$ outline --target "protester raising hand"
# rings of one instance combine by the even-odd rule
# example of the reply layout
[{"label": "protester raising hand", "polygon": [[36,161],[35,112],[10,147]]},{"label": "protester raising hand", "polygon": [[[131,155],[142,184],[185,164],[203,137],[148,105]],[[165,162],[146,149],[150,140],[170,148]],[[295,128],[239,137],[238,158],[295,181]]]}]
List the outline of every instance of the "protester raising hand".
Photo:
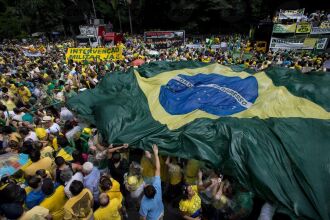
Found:
[{"label": "protester raising hand", "polygon": [[155,155],[158,155],[158,146],[155,144],[153,144],[152,148]]}]

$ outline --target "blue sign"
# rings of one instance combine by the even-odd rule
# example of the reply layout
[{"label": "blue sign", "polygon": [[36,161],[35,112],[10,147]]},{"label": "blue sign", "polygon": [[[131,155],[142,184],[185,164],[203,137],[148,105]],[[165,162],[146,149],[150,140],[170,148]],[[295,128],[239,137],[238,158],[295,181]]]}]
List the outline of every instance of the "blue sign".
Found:
[{"label": "blue sign", "polygon": [[159,98],[161,104],[168,113],[174,115],[180,115],[189,113],[196,110],[201,110],[214,115],[222,116],[231,115],[245,110],[252,106],[258,96],[258,84],[256,79],[252,75],[244,79],[237,77],[229,77],[217,74],[204,74],[200,73],[193,76],[181,75],[181,74],[173,78],[165,85],[161,87]]}]

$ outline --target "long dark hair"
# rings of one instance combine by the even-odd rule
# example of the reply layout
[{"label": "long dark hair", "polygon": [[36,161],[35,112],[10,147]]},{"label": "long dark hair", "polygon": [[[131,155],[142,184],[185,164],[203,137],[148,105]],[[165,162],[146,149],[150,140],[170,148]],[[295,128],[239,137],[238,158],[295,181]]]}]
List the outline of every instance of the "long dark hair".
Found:
[{"label": "long dark hair", "polygon": [[182,199],[183,200],[188,200],[189,198],[188,188],[190,185],[191,184],[184,183],[182,186],[182,197],[181,195]]}]

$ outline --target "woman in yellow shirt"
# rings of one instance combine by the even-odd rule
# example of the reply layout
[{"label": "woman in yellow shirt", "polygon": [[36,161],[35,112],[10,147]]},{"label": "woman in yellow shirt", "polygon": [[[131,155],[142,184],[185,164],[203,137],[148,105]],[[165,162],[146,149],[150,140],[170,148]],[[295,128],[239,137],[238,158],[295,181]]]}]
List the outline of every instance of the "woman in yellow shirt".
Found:
[{"label": "woman in yellow shirt", "polygon": [[200,220],[202,212],[201,207],[201,200],[198,194],[198,190],[197,185],[184,185],[183,188],[183,199],[180,201],[179,206],[180,211],[183,218],[183,219],[190,220]]}]

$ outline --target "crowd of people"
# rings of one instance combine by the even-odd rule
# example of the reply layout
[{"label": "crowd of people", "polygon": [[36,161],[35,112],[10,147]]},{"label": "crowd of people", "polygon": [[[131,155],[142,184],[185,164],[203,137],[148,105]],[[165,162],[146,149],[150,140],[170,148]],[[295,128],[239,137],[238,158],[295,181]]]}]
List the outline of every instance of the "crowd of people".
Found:
[{"label": "crowd of people", "polygon": [[[253,209],[254,195],[239,185],[232,177],[222,176],[219,170],[211,168],[197,160],[172,157],[158,154],[158,146],[148,146],[152,152],[135,149],[127,144],[118,145],[105,143],[95,127],[78,118],[65,105],[66,101],[86,89],[94,88],[103,77],[113,71],[124,71],[134,67],[131,62],[139,58],[147,63],[161,61],[182,61],[191,60],[205,62],[216,62],[226,65],[236,64],[257,71],[264,69],[271,65],[276,65],[303,70],[307,67],[311,70],[321,70],[323,62],[330,58],[327,54],[315,55],[298,52],[281,51],[264,53],[254,52],[250,59],[243,59],[241,52],[248,41],[240,36],[222,38],[228,42],[228,50],[212,49],[205,44],[200,49],[180,47],[158,50],[156,54],[146,47],[140,37],[127,38],[126,44],[122,44],[124,61],[76,62],[70,60],[66,63],[65,54],[66,48],[75,46],[73,40],[45,44],[33,42],[33,46],[29,46],[30,42],[8,41],[0,45],[0,148],[1,158],[0,173],[1,177],[0,188],[0,216],[4,219],[94,219],[98,220],[135,219],[138,215],[142,219],[155,220],[162,219],[169,207],[177,211],[182,218],[187,220],[196,219],[247,219]],[[42,51],[42,56],[24,56],[22,50],[31,49]],[[234,51],[239,51],[239,56],[234,58]],[[268,211],[274,212],[271,204]]]}]

